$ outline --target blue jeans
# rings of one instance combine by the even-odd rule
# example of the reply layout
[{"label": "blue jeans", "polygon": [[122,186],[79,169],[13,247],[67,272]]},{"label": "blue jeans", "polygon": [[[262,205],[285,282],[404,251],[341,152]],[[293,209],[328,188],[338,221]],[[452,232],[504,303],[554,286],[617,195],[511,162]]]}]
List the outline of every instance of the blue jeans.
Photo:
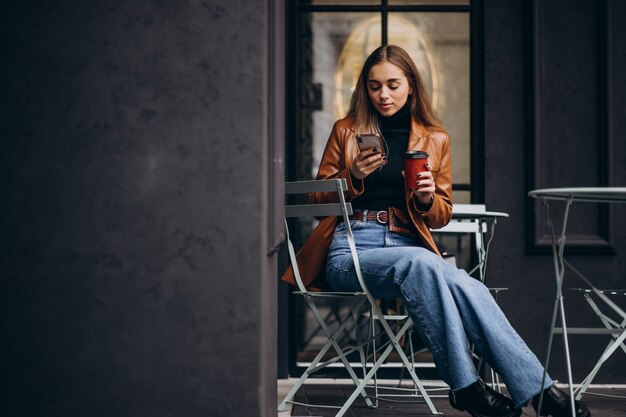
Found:
[{"label": "blue jeans", "polygon": [[[373,296],[379,298],[402,297],[416,330],[433,354],[434,361],[441,378],[455,391],[466,387],[477,381],[478,375],[471,358],[469,340],[474,345],[476,350],[503,379],[516,406],[524,406],[532,397],[540,392],[543,366],[512,327],[486,287],[480,282],[428,250],[419,246],[419,242],[409,237],[390,232],[386,226],[375,222],[351,221],[364,280]],[[329,250],[327,266],[327,280],[335,291],[355,291],[360,290],[346,236],[345,224],[341,221],[337,227]],[[548,376],[545,382],[546,388],[554,384]]]}]

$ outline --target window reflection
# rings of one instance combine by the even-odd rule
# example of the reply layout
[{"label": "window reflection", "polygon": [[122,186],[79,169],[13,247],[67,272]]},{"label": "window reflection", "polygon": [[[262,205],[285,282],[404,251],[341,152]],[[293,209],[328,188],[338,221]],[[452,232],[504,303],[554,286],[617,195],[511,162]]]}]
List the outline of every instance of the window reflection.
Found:
[{"label": "window reflection", "polygon": [[[335,89],[334,112],[335,118],[343,118],[347,112],[351,96],[358,78],[359,72],[367,56],[380,45],[380,35],[382,27],[381,20],[378,16],[360,22],[349,36],[341,52],[335,77]],[[437,76],[437,72],[434,68],[433,58],[422,34],[413,23],[399,16],[389,16],[388,23],[388,34],[391,44],[401,45],[413,58],[423,79],[426,89],[430,95],[435,109],[439,98],[439,92]]]},{"label": "window reflection", "polygon": [[[451,136],[452,179],[455,184],[461,183],[470,184],[470,61],[469,34],[470,28],[469,13],[389,13],[389,22],[400,16],[410,22],[421,35],[432,63],[429,68],[433,71],[432,77],[434,81],[433,90],[430,91],[435,110]],[[403,33],[393,29],[389,23],[389,43],[394,43],[410,51],[415,41],[407,37]],[[453,203],[470,203],[469,199],[465,200],[461,199],[465,194],[453,192]],[[422,72],[420,64],[421,56],[411,53],[418,68]]]},{"label": "window reflection", "polygon": [[[380,44],[382,27],[379,13],[311,13],[310,28],[311,42],[303,40],[303,54],[310,53],[302,72],[304,98],[300,113],[301,126],[300,133],[311,139],[299,138],[311,146],[306,178],[315,175],[332,125],[335,120],[345,116],[359,71],[366,57]],[[388,13],[388,39],[390,44],[396,44],[406,49],[414,59],[420,71],[436,112],[450,133],[452,140],[452,175],[454,183],[470,183],[470,128],[469,13],[412,12],[408,13]],[[469,193],[455,193],[453,197],[455,203],[468,203],[470,198]]]},{"label": "window reflection", "polygon": [[[311,34],[313,38],[311,54],[311,81],[321,95],[319,107],[309,104],[303,110],[310,113],[309,118],[301,114],[301,120],[311,121],[310,132],[312,138],[312,156],[310,170],[310,177],[315,175],[329,134],[335,120],[345,115],[350,98],[360,69],[367,56],[380,44],[382,38],[379,13],[311,13]],[[368,25],[368,22],[377,22],[377,25]],[[351,52],[345,53],[349,44]]]}]

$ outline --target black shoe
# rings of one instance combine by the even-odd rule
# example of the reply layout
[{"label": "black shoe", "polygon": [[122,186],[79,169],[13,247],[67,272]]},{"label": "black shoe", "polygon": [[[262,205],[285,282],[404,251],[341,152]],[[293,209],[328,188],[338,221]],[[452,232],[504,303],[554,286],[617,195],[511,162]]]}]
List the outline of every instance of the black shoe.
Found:
[{"label": "black shoe", "polygon": [[456,392],[450,391],[449,396],[450,403],[455,409],[468,412],[474,417],[518,417],[521,413],[521,409],[516,409],[512,400],[497,392],[486,385],[480,378],[478,381],[467,387]]},{"label": "black shoe", "polygon": [[[570,397],[564,392],[553,385],[553,386],[545,390],[540,414],[541,416],[564,417],[571,417]],[[575,401],[574,404],[576,411],[576,417],[591,417],[591,413],[585,404],[579,401]],[[532,402],[533,408],[537,411],[540,395],[540,393],[533,398]]]}]

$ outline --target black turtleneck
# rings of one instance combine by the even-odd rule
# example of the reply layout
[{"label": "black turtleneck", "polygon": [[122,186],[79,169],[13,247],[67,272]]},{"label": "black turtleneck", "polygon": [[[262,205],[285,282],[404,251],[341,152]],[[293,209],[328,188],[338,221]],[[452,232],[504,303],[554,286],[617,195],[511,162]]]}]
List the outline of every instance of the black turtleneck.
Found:
[{"label": "black turtleneck", "polygon": [[411,121],[409,101],[402,108],[390,117],[379,116],[379,127],[387,146],[388,164],[370,174],[364,180],[364,193],[352,201],[353,208],[361,210],[386,210],[390,207],[406,208],[404,181],[402,174],[404,154],[407,148]]}]

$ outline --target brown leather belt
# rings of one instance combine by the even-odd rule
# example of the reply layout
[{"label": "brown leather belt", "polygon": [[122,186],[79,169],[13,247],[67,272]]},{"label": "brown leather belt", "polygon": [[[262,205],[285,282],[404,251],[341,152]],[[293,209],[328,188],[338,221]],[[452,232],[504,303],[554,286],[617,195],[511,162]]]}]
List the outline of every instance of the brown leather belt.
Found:
[{"label": "brown leather belt", "polygon": [[364,210],[356,211],[353,215],[349,215],[349,219],[360,221],[375,221],[380,224],[387,225],[390,232],[401,234],[414,238],[418,238],[419,236],[409,215],[406,211],[395,207],[391,207],[385,211]]},{"label": "brown leather belt", "polygon": [[387,224],[389,220],[389,216],[387,211],[374,211],[365,210],[354,213],[348,217],[353,220],[364,221],[375,221],[381,224]]}]

